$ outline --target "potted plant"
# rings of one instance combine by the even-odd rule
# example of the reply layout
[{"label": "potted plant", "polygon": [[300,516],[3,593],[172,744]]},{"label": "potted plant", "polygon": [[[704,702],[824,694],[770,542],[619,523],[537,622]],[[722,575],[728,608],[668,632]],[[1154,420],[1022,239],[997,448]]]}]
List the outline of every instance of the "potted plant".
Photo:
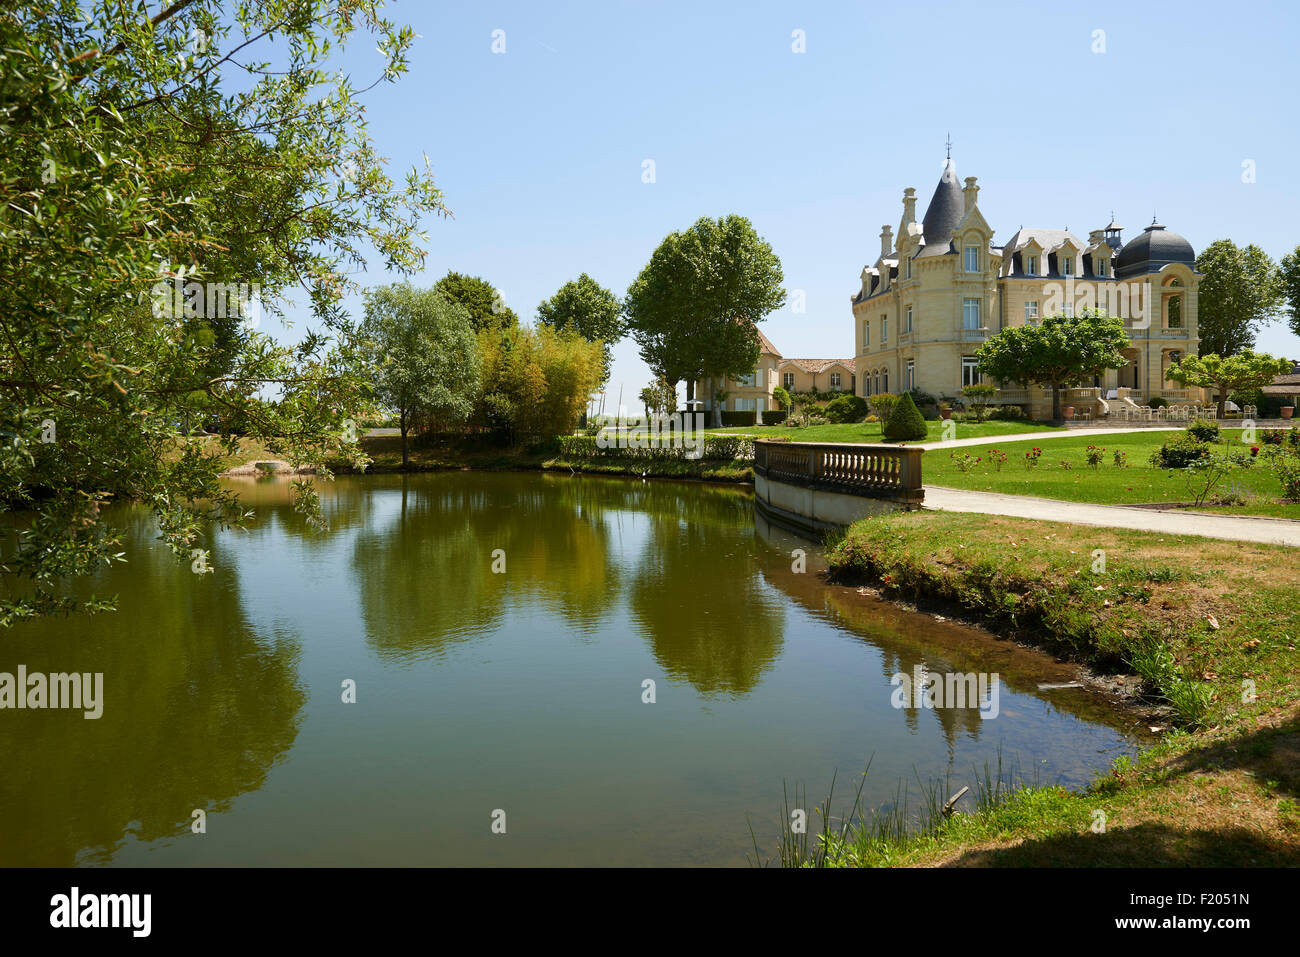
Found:
[{"label": "potted plant", "polygon": [[942,419],[947,420],[952,418],[952,409],[950,404],[944,401],[939,408],[939,412]]},{"label": "potted plant", "polygon": [[1282,406],[1280,409],[1281,418],[1288,419],[1292,418],[1294,411],[1294,406]]},{"label": "potted plant", "polygon": [[1073,419],[1075,412],[1074,406],[1067,406],[1063,408],[1062,412],[1064,419],[1069,420]]}]

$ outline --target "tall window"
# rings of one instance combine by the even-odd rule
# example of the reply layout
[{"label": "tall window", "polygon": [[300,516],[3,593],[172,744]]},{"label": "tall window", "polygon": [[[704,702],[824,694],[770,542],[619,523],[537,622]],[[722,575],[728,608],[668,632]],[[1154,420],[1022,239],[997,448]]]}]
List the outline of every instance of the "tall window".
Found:
[{"label": "tall window", "polygon": [[969,245],[964,247],[965,262],[964,267],[966,272],[979,272],[979,250],[978,246]]},{"label": "tall window", "polygon": [[756,382],[756,377],[754,373],[750,373],[749,375],[739,377],[735,380],[738,387],[747,388],[751,388],[755,386]]},{"label": "tall window", "polygon": [[1169,298],[1168,303],[1168,328],[1182,328],[1181,294]]},{"label": "tall window", "polygon": [[881,385],[879,372],[877,371],[873,378],[873,393],[877,394],[881,392],[880,383]]},{"label": "tall window", "polygon": [[882,371],[881,379],[882,381],[882,391],[887,393],[889,391],[888,376],[888,372],[887,369]]},{"label": "tall window", "polygon": [[981,328],[980,315],[980,300],[976,298],[968,298],[963,300],[963,328],[969,330],[976,330]]},{"label": "tall window", "polygon": [[1074,275],[1074,260],[1072,256],[1067,256],[1062,253],[1059,257],[1061,267],[1060,271],[1062,276],[1070,276]]},{"label": "tall window", "polygon": [[1094,258],[1094,270],[1096,275],[1100,277],[1104,277],[1108,276],[1108,262],[1104,259]]},{"label": "tall window", "polygon": [[1026,321],[1036,320],[1039,316],[1039,302],[1036,300],[1032,301],[1026,301],[1024,304],[1024,317]]},{"label": "tall window", "polygon": [[794,387],[794,379],[795,377],[793,372],[785,372],[783,375],[783,386],[788,390]]},{"label": "tall window", "polygon": [[1025,270],[1026,274],[1035,276],[1039,274],[1038,267],[1038,256],[1027,256]]},{"label": "tall window", "polygon": [[908,279],[912,278],[912,261],[910,255],[904,259],[905,265],[905,278]]},{"label": "tall window", "polygon": [[903,331],[909,333],[913,331],[913,309],[910,305],[906,308],[905,319],[905,326]]},{"label": "tall window", "polygon": [[978,360],[972,356],[962,356],[962,387],[980,384],[981,378],[978,367]]},{"label": "tall window", "polygon": [[870,325],[869,320],[863,320],[862,342],[864,351],[870,346]]},{"label": "tall window", "polygon": [[841,388],[841,373],[830,373],[830,384],[832,389],[837,390]]},{"label": "tall window", "polygon": [[888,342],[888,316],[883,316],[881,322],[881,341],[882,345]]},{"label": "tall window", "polygon": [[905,382],[905,390],[910,391],[915,388],[915,361],[911,359],[906,361]]}]

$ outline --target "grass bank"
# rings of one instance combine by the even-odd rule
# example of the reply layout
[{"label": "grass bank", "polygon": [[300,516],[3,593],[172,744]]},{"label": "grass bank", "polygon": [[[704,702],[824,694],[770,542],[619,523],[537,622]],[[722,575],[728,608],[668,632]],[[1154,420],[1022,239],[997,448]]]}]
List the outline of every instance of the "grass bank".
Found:
[{"label": "grass bank", "polygon": [[1032,643],[1123,682],[1164,714],[1152,719],[1168,729],[1162,741],[1134,762],[1123,760],[1082,794],[1040,785],[1009,790],[998,785],[977,789],[978,810],[945,818],[932,799],[919,831],[848,809],[842,823],[802,852],[786,838],[787,863],[826,865],[1204,866],[1293,865],[1300,863],[1300,659],[1300,604],[1295,595],[1296,551],[1282,547],[962,514],[906,513],[859,522],[830,550],[830,570],[839,581],[873,583],[890,597],[920,604],[937,603],[987,625],[1000,635]]}]

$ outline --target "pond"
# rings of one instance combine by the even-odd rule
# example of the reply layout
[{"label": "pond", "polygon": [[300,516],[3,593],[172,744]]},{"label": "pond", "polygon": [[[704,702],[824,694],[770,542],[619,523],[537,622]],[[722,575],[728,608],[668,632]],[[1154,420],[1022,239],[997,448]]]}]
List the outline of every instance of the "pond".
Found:
[{"label": "pond", "polygon": [[[837,795],[853,789],[871,760],[863,795],[868,807],[887,805],[906,784],[915,803],[921,782],[940,780],[954,791],[1002,760],[1037,782],[1079,786],[1137,746],[1129,720],[1084,689],[1039,687],[1070,682],[1073,671],[1034,651],[822,581],[818,548],[757,523],[747,488],[533,473],[453,473],[346,477],[322,486],[329,531],[313,532],[289,509],[287,481],[251,479],[238,487],[254,515],[248,528],[214,533],[208,574],[198,574],[160,545],[146,513],[121,509],[127,563],[99,576],[92,590],[120,596],[118,613],[24,624],[2,636],[0,673],[103,673],[102,716],[89,721],[79,710],[0,710],[0,863],[7,865],[744,865],[753,851],[747,815],[765,856],[774,854],[784,787],[803,784],[815,805],[838,774]],[[956,707],[900,707],[894,674],[997,673],[986,698]],[[203,833],[194,833],[195,810],[205,812]]]}]

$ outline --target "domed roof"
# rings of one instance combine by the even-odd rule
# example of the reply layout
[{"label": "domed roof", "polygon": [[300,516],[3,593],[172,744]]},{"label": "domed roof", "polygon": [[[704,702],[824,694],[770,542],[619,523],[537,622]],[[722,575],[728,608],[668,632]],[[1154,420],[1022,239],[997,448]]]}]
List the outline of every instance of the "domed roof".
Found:
[{"label": "domed roof", "polygon": [[948,159],[942,175],[923,218],[922,227],[925,246],[921,255],[939,255],[947,252],[953,232],[965,215],[963,192],[958,182],[954,164]]},{"label": "domed roof", "polygon": [[1143,233],[1122,246],[1115,260],[1115,274],[1120,278],[1141,273],[1158,271],[1161,267],[1173,263],[1181,263],[1194,267],[1195,253],[1189,241],[1180,235],[1170,231],[1157,222],[1153,222]]}]

